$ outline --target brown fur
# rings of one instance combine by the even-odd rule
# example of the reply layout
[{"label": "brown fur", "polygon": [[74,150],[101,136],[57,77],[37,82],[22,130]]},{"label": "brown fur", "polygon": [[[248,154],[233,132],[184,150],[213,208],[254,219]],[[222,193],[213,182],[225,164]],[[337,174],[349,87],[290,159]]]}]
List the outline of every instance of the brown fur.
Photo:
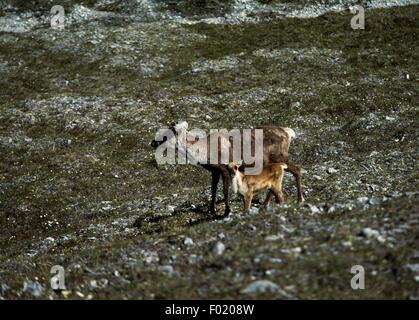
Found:
[{"label": "brown fur", "polygon": [[284,169],[288,166],[284,163],[267,164],[259,175],[246,175],[240,171],[238,166],[230,162],[229,167],[233,175],[233,191],[241,193],[244,197],[244,210],[249,210],[251,206],[251,202],[253,197],[254,192],[261,190],[267,189],[271,190],[268,193],[264,203],[264,207],[269,203],[271,198],[270,194],[272,193],[275,197],[276,202],[280,203],[284,202],[284,197],[282,191],[282,181],[284,173]]}]

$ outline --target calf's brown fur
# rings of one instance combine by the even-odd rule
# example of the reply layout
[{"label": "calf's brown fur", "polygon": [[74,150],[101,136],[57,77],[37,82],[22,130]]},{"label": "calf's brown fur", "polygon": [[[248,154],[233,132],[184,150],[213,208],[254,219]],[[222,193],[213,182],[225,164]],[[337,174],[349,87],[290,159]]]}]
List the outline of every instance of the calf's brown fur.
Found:
[{"label": "calf's brown fur", "polygon": [[239,170],[239,166],[234,163],[230,163],[229,166],[233,176],[232,180],[233,192],[242,194],[244,198],[244,209],[245,211],[250,209],[254,192],[265,189],[269,190],[267,196],[263,205],[265,206],[269,203],[271,198],[270,194],[272,193],[275,197],[276,202],[280,203],[284,202],[284,197],[282,191],[282,181],[284,173],[284,169],[288,166],[286,164],[282,163],[269,164],[263,167],[262,173],[255,175],[246,175]]}]

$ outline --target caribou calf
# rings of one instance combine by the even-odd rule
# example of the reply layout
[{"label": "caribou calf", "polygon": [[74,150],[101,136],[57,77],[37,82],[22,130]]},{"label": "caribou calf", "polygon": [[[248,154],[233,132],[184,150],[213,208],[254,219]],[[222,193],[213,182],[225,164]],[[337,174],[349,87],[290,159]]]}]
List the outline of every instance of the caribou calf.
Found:
[{"label": "caribou calf", "polygon": [[229,167],[233,175],[232,182],[233,192],[242,194],[244,198],[244,212],[250,209],[254,192],[261,190],[267,189],[269,190],[263,205],[267,206],[271,198],[271,192],[275,197],[276,202],[280,203],[284,202],[284,197],[282,191],[282,181],[284,174],[284,170],[288,166],[284,163],[267,164],[259,175],[246,175],[239,170],[239,165],[230,162]]}]

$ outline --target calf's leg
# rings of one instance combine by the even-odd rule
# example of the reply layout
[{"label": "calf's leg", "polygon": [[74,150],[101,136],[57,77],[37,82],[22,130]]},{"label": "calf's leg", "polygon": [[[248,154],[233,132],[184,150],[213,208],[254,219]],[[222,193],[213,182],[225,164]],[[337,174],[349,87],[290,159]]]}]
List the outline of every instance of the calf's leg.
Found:
[{"label": "calf's leg", "polygon": [[249,211],[249,210],[251,207],[252,200],[253,196],[253,192],[252,191],[248,191],[244,196],[244,211]]},{"label": "calf's leg", "polygon": [[263,206],[267,206],[271,200],[273,195],[273,194],[271,190],[268,190],[266,197],[264,201]]}]

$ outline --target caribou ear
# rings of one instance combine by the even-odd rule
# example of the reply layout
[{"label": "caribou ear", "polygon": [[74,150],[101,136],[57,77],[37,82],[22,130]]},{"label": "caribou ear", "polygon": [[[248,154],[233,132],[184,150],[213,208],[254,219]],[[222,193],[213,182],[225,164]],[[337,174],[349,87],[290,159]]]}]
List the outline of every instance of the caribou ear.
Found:
[{"label": "caribou ear", "polygon": [[237,167],[239,168],[237,170],[242,173],[244,173],[246,165],[245,167],[245,165],[242,160],[241,162],[240,160],[240,162]]}]

